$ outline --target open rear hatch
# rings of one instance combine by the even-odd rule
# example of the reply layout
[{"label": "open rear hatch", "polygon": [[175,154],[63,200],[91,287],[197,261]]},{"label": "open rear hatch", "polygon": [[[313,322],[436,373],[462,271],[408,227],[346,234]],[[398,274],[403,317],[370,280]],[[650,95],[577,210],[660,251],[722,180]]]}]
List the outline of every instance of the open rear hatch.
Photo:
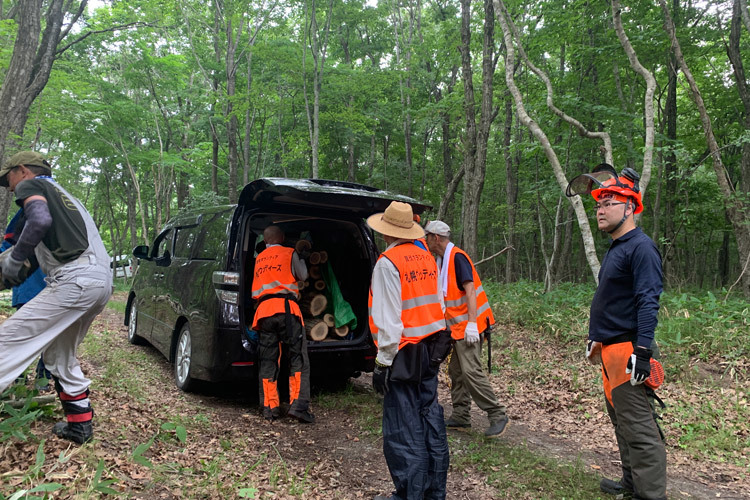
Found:
[{"label": "open rear hatch", "polygon": [[[369,331],[367,301],[372,269],[379,253],[363,219],[384,209],[394,200],[411,203],[416,213],[421,213],[430,207],[408,197],[357,184],[337,181],[273,178],[256,180],[245,187],[240,198],[245,214],[242,234],[243,285],[245,299],[244,324],[252,323],[255,304],[250,299],[255,258],[264,247],[262,240],[263,229],[272,224],[280,226],[286,235],[285,246],[294,246],[304,258],[310,275],[301,286],[301,304],[307,333],[308,345],[311,356],[338,354],[338,358],[327,360],[323,363],[336,364],[353,361],[352,372],[367,369],[360,366],[365,357],[372,363],[374,348]],[[355,351],[359,352],[360,362],[347,358]],[[313,368],[318,369],[322,363],[313,361]]]},{"label": "open rear hatch", "polygon": [[248,208],[272,209],[272,211],[283,211],[285,207],[294,207],[295,211],[304,208],[311,213],[315,210],[333,211],[344,211],[359,218],[364,218],[376,212],[383,212],[393,200],[410,203],[415,214],[420,214],[431,207],[409,197],[360,184],[334,180],[314,179],[261,178],[245,185],[239,199],[239,205]]}]

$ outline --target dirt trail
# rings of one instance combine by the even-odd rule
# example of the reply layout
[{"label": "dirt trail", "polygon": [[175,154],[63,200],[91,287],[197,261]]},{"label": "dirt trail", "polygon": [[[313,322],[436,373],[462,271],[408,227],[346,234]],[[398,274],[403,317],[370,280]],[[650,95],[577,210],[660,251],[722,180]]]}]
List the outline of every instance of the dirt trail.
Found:
[{"label": "dirt trail", "polygon": [[[329,408],[313,403],[318,423],[309,427],[285,419],[270,425],[261,418],[248,391],[185,394],[174,387],[171,366],[153,348],[129,346],[120,314],[108,309],[96,320],[90,336],[112,331],[109,357],[131,350],[145,351],[147,368],[139,368],[141,398],[132,399],[112,385],[97,384],[97,379],[116,376],[101,363],[83,359],[83,367],[94,383],[97,423],[94,456],[101,458],[118,481],[117,488],[132,498],[231,498],[244,483],[257,489],[256,498],[371,498],[377,494],[388,494],[392,489],[379,438],[362,430],[355,409]],[[525,344],[523,332],[507,331],[496,365],[502,368],[491,379],[512,420],[503,440],[524,445],[545,455],[570,463],[578,459],[596,472],[611,478],[619,475],[614,434],[594,390],[580,394],[570,390],[569,367],[561,365],[559,376],[524,381],[524,375],[509,368],[515,363],[510,353]],[[741,493],[748,490],[747,472],[722,464],[693,462],[674,446],[668,448],[670,498],[747,498]],[[134,447],[159,433],[159,424],[176,416],[206,422],[205,431],[191,433],[183,450],[157,440],[144,456],[175,474],[169,474],[142,467],[127,459]],[[449,471],[448,498],[478,500],[498,498],[497,491],[485,484],[484,476],[475,470]],[[58,481],[88,481],[95,466],[59,439],[48,439],[44,447],[48,458],[70,452],[71,458],[64,469],[53,472]],[[6,470],[23,470],[33,465],[36,443],[0,447],[0,474]],[[474,407],[472,432],[482,432],[488,423],[486,417]],[[534,351],[538,363],[555,363],[554,355],[537,347]],[[355,381],[355,391],[370,391],[371,377],[364,375]],[[590,369],[582,365],[581,388],[595,381]],[[450,397],[444,375],[441,381],[440,398],[445,407]],[[48,420],[34,425],[38,436],[47,437]],[[206,484],[207,479],[233,485],[228,490],[217,484]],[[78,498],[63,494],[54,498]],[[193,497],[195,491],[207,492]],[[216,469],[212,476],[205,472]]]}]

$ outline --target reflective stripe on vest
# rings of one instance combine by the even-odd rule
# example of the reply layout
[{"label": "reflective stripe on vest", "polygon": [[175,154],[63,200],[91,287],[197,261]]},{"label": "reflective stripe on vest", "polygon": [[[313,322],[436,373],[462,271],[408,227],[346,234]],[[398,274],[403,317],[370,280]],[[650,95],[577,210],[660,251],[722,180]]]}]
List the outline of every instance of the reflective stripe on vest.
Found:
[{"label": "reflective stripe on vest", "polygon": [[[427,251],[412,243],[404,243],[391,248],[382,253],[380,258],[386,257],[392,262],[398,271],[400,277],[402,306],[401,321],[404,327],[399,345],[399,349],[410,343],[416,343],[428,336],[445,328],[445,321],[440,302],[438,287],[438,271],[435,261]],[[372,315],[372,289],[370,289],[368,302],[369,322],[371,333],[376,346],[378,342],[378,330],[374,323]]]},{"label": "reflective stripe on vest", "polygon": [[452,250],[448,267],[448,288],[446,296],[446,322],[450,328],[452,337],[456,340],[462,340],[469,317],[468,312],[468,300],[465,291],[458,286],[456,277],[455,258],[458,253],[466,257],[472,268],[472,278],[476,294],[477,310],[477,326],[480,333],[486,329],[488,319],[490,325],[494,324],[495,320],[482,284],[471,259],[464,251],[454,246]]},{"label": "reflective stripe on vest", "polygon": [[[299,297],[299,289],[292,271],[292,262],[294,249],[285,247],[280,246],[270,246],[258,255],[255,264],[252,288],[252,297],[256,300],[268,295],[286,294]],[[258,321],[263,318],[285,313],[285,298],[269,298],[258,304],[253,322],[253,328],[257,327]],[[298,305],[293,301],[289,303],[291,313],[302,320],[302,316]]]},{"label": "reflective stripe on vest", "polygon": [[299,290],[296,279],[292,272],[292,257],[295,249],[280,246],[270,246],[260,253],[256,259],[254,272],[252,296],[255,300],[265,295],[285,293],[291,293],[297,296]]}]

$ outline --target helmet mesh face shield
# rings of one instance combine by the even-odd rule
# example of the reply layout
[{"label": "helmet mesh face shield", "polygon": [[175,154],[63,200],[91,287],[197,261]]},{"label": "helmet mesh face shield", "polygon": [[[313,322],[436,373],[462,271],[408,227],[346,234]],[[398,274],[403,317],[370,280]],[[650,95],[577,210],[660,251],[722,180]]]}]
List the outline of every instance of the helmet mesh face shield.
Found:
[{"label": "helmet mesh face shield", "polygon": [[581,174],[570,181],[566,189],[566,196],[570,197],[577,195],[591,194],[594,199],[598,201],[603,194],[609,192],[618,194],[627,198],[632,198],[635,206],[634,214],[642,213],[642,196],[638,185],[639,178],[638,174],[633,170],[629,168],[624,169],[622,176],[618,176],[615,170],[611,165],[604,163],[599,165],[590,173]]},{"label": "helmet mesh face shield", "polygon": [[566,196],[571,197],[577,195],[591,194],[593,190],[602,188],[615,182],[611,182],[617,179],[617,175],[607,171],[600,171],[598,172],[594,172],[582,174],[576,177],[570,181],[566,189]]}]

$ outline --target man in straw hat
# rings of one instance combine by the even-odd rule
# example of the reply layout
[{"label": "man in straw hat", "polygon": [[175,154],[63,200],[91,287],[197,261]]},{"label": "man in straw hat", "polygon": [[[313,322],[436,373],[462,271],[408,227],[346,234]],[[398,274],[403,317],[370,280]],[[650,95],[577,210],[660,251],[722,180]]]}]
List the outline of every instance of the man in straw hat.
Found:
[{"label": "man in straw hat", "polygon": [[104,308],[112,292],[112,275],[109,265],[110,259],[94,222],[82,204],[51,178],[51,166],[41,154],[25,150],[11,157],[0,170],[0,184],[16,194],[16,203],[23,208],[26,222],[11,252],[2,262],[2,279],[8,285],[14,286],[22,281],[20,270],[26,260],[35,256],[46,275],[48,286],[0,325],[0,391],[4,391],[34,359],[43,353],[44,362],[51,373],[67,420],[54,425],[53,431],[57,436],[82,444],[93,438],[93,411],[89,398],[90,381],[84,375],[76,358],[77,347],[83,340],[93,320]]},{"label": "man in straw hat", "polygon": [[[414,240],[424,236],[424,231],[413,219],[412,208],[409,204],[393,201],[384,212],[368,217],[367,224],[383,236],[388,245],[374,267],[369,299],[369,322],[374,342],[378,348],[373,378],[374,389],[383,396],[383,443],[384,453],[395,488],[392,499],[445,499],[449,453],[442,409],[437,400],[437,375],[440,363],[448,356],[452,343],[444,318],[444,304],[438,288],[438,269],[432,256],[424,249],[415,244]],[[376,496],[376,500],[390,497]]]}]

